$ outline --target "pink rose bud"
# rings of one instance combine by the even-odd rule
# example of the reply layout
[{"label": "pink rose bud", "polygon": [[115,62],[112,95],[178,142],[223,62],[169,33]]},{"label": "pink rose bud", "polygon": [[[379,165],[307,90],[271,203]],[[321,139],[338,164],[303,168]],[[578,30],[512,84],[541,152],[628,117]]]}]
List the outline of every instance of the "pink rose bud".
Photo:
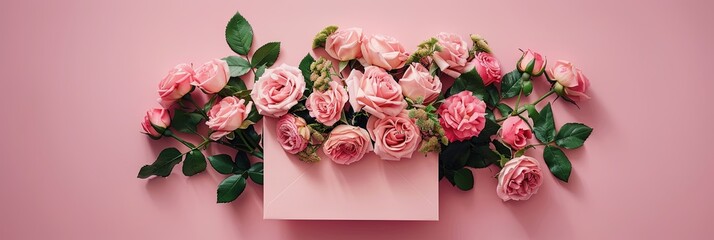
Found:
[{"label": "pink rose bud", "polygon": [[294,116],[291,114],[286,114],[281,117],[278,122],[276,131],[278,136],[278,140],[281,145],[285,151],[291,154],[296,154],[304,150],[307,146],[310,139],[310,131],[307,127],[305,120],[299,117]]},{"label": "pink rose bud", "polygon": [[407,104],[403,97],[401,87],[394,79],[394,78],[383,69],[372,66],[367,66],[364,73],[354,69],[345,80],[349,94],[349,101],[355,112],[361,111],[363,109],[368,113],[376,116],[380,118],[387,116],[395,116],[401,113],[406,108]]},{"label": "pink rose bud", "polygon": [[342,85],[335,81],[330,81],[328,84],[330,88],[323,92],[317,91],[313,91],[307,99],[306,102],[306,108],[308,109],[310,116],[314,118],[319,122],[327,126],[332,126],[339,121],[342,115],[344,107],[347,102],[349,97],[346,91]]},{"label": "pink rose bud", "polygon": [[458,35],[453,33],[448,33],[442,32],[437,35],[438,44],[441,48],[442,51],[436,52],[431,56],[442,72],[454,78],[458,78],[461,74],[470,70],[472,70],[468,66],[469,49],[466,41]]},{"label": "pink rose bud", "polygon": [[353,59],[362,58],[361,46],[363,39],[364,39],[361,28],[349,28],[347,29],[339,29],[328,37],[326,40],[325,49],[326,51],[331,57],[340,61],[348,61]]},{"label": "pink rose bud", "polygon": [[209,120],[206,123],[210,129],[214,131],[209,137],[213,140],[217,140],[241,127],[248,116],[254,103],[250,102],[246,105],[244,99],[240,99],[236,97],[230,96],[223,99],[214,105],[208,113]]},{"label": "pink rose bud", "polygon": [[366,37],[362,43],[361,47],[364,65],[368,65],[377,66],[389,70],[400,68],[404,66],[408,57],[408,54],[402,44],[392,37],[381,35],[375,35],[373,36]]},{"label": "pink rose bud", "polygon": [[494,83],[500,83],[502,78],[501,74],[501,70],[499,61],[490,53],[483,52],[479,52],[472,61],[477,71],[481,77],[485,86],[490,85]]},{"label": "pink rose bud", "polygon": [[339,125],[330,132],[329,138],[323,143],[323,151],[332,161],[339,164],[348,165],[361,160],[365,154],[373,150],[372,144],[369,138],[368,132],[363,128],[347,125]]},{"label": "pink rose bud", "polygon": [[513,200],[528,200],[534,193],[535,195],[542,184],[542,176],[539,164],[534,158],[526,156],[522,156],[508,161],[501,170],[498,176],[498,183],[496,191],[498,196],[504,201]]},{"label": "pink rose bud", "polygon": [[179,64],[169,71],[168,75],[163,78],[159,85],[158,92],[160,96],[157,101],[165,108],[169,108],[175,102],[186,94],[191,91],[191,82],[194,81],[194,70],[187,64]]},{"label": "pink rose bud", "polygon": [[500,136],[505,143],[509,145],[514,149],[519,150],[525,147],[528,143],[527,141],[533,137],[533,134],[527,123],[517,116],[511,116],[504,121],[500,132]]},{"label": "pink rose bud", "polygon": [[212,94],[220,92],[227,84],[230,77],[229,66],[224,60],[215,59],[205,63],[200,67],[196,71],[195,80],[192,84],[198,87],[208,94]]},{"label": "pink rose bud", "polygon": [[142,123],[141,124],[144,133],[154,138],[157,138],[162,136],[165,130],[169,126],[171,122],[171,118],[167,109],[161,108],[155,108],[147,111]]},{"label": "pink rose bud", "polygon": [[255,103],[256,107],[261,115],[276,118],[286,114],[290,108],[297,104],[303,96],[306,86],[301,70],[295,67],[283,64],[276,68],[267,69],[254,85],[250,95]]},{"label": "pink rose bud", "polygon": [[517,63],[517,67],[520,73],[527,73],[532,76],[540,76],[544,72],[546,65],[547,61],[545,57],[538,53],[529,49],[527,49]]},{"label": "pink rose bud", "polygon": [[421,141],[421,133],[419,129],[412,120],[407,115],[405,111],[398,116],[388,116],[381,119],[374,116],[370,117],[367,123],[367,129],[372,139],[375,143],[374,152],[384,160],[399,160],[402,158],[411,158],[412,154],[417,150]]},{"label": "pink rose bud", "polygon": [[451,142],[467,140],[478,135],[485,128],[486,120],[486,103],[477,98],[469,91],[464,91],[451,96],[442,103],[437,110],[439,117],[439,122],[443,129],[447,138]]},{"label": "pink rose bud", "polygon": [[428,70],[422,65],[418,63],[413,63],[407,69],[399,83],[401,87],[404,96],[412,100],[422,99],[424,106],[433,102],[438,98],[442,88],[442,84],[438,76],[432,76]]},{"label": "pink rose bud", "polygon": [[583,74],[581,70],[575,67],[569,61],[558,60],[547,72],[547,76],[549,80],[556,81],[556,83],[554,87],[557,94],[574,101],[580,101],[591,98],[585,94],[590,85],[588,78]]}]

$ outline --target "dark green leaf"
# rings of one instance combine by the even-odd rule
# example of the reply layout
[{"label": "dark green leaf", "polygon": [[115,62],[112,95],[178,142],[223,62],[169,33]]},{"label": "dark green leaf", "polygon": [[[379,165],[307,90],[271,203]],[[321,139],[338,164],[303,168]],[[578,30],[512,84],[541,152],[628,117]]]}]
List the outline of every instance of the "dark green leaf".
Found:
[{"label": "dark green leaf", "polygon": [[474,184],[474,179],[473,174],[470,169],[465,168],[461,168],[454,173],[454,181],[456,186],[461,190],[465,191],[470,190],[473,188]]},{"label": "dark green leaf", "polygon": [[224,58],[228,65],[230,70],[230,76],[233,77],[238,77],[243,75],[247,73],[251,68],[250,63],[245,59],[241,57],[237,56],[231,56]]},{"label": "dark green leaf", "polygon": [[539,114],[534,105],[530,104],[524,105],[524,107],[527,111],[530,119],[531,118],[535,123],[535,120],[539,118]]},{"label": "dark green leaf", "polygon": [[193,150],[186,154],[182,169],[185,176],[192,176],[198,173],[205,171],[207,165],[205,157],[200,150]]},{"label": "dark green leaf", "polygon": [[149,177],[153,175],[164,177],[169,176],[174,166],[180,162],[182,155],[180,151],[175,148],[166,148],[160,152],[155,162],[150,165],[146,165],[141,168],[137,177],[144,179]]},{"label": "dark green leaf", "polygon": [[247,170],[248,174],[248,175],[252,181],[258,184],[262,185],[263,183],[263,162],[257,162]]},{"label": "dark green leaf", "polygon": [[495,116],[492,110],[488,108],[487,107],[485,111],[486,113],[486,118],[490,120],[490,121],[494,121],[495,123],[496,119]]},{"label": "dark green leaf", "polygon": [[171,122],[172,123],[172,127],[181,132],[188,133],[192,133],[197,131],[197,127],[198,123],[202,120],[203,116],[201,114],[195,113],[186,112],[182,110],[178,109],[174,112],[174,116]]},{"label": "dark green leaf", "polygon": [[571,173],[572,167],[571,163],[561,149],[550,145],[546,146],[543,153],[544,159],[551,172],[555,176],[562,181],[567,182]]},{"label": "dark green leaf", "polygon": [[556,133],[554,120],[552,110],[549,102],[541,111],[538,118],[534,122],[533,129],[537,139],[544,143],[548,143],[552,142],[555,138]]},{"label": "dark green leaf", "polygon": [[491,136],[495,135],[497,133],[501,126],[499,124],[492,120],[488,119],[486,119],[486,123],[484,129],[480,132],[478,136],[471,139],[471,143],[472,142],[476,144],[480,144],[489,143],[491,140]]},{"label": "dark green leaf", "polygon": [[264,65],[260,65],[262,66],[257,67],[255,71],[255,81],[256,81],[262,76],[266,69],[266,66]]},{"label": "dark green leaf", "polygon": [[470,148],[471,153],[468,155],[470,156],[466,164],[468,166],[475,168],[484,168],[489,166],[494,163],[500,159],[500,157],[497,153],[492,151],[487,144],[485,145],[474,146]]},{"label": "dark green leaf", "polygon": [[584,144],[585,140],[589,137],[593,129],[581,123],[565,123],[560,129],[555,139],[557,145],[567,149],[572,149],[580,147]]},{"label": "dark green leaf", "polygon": [[517,70],[513,70],[505,75],[502,79],[501,86],[501,90],[502,98],[506,99],[517,96],[520,92],[522,87],[521,72],[520,74]]},{"label": "dark green leaf", "polygon": [[443,148],[439,156],[440,161],[446,169],[455,170],[464,167],[469,158],[471,144],[467,141],[457,141],[451,143]]},{"label": "dark green leaf", "polygon": [[494,83],[486,88],[487,93],[484,100],[489,107],[493,107],[494,106],[500,102],[500,95],[497,88],[496,87]]},{"label": "dark green leaf", "polygon": [[251,59],[251,63],[253,67],[263,66],[269,67],[273,65],[277,59],[279,55],[280,49],[280,42],[269,42],[256,50]]},{"label": "dark green leaf", "polygon": [[310,66],[314,61],[315,63],[315,59],[308,53],[301,61],[299,65],[299,68],[301,71],[306,83],[306,87],[308,90],[312,89],[313,83],[310,78],[311,72],[310,70]]},{"label": "dark green leaf", "polygon": [[235,163],[236,169],[233,171],[238,171],[242,172],[248,170],[251,166],[249,159],[246,152],[242,151],[238,151],[235,158]]},{"label": "dark green leaf", "polygon": [[471,71],[461,74],[454,82],[450,90],[450,95],[457,94],[465,90],[469,91],[475,96],[482,100],[486,99],[486,95],[489,95],[483,83],[482,79],[476,70],[472,69]]},{"label": "dark green leaf", "polygon": [[496,140],[493,140],[492,142],[497,152],[506,157],[509,158],[511,157],[512,153],[510,148],[500,141]]},{"label": "dark green leaf", "polygon": [[235,164],[229,155],[225,154],[220,154],[218,155],[210,156],[208,157],[209,161],[214,169],[218,172],[222,174],[229,174],[233,173],[235,166]]},{"label": "dark green leaf", "polygon": [[241,16],[239,12],[235,12],[237,13],[231,18],[226,27],[225,34],[227,42],[231,49],[238,54],[243,55],[247,55],[250,50],[252,44],[253,38],[253,32],[252,28],[245,18]]},{"label": "dark green leaf", "polygon": [[232,175],[223,180],[219,185],[217,191],[217,203],[226,203],[230,202],[234,200],[244,191],[246,184],[246,180],[240,175]]},{"label": "dark green leaf", "polygon": [[509,106],[503,103],[500,103],[496,105],[496,109],[500,112],[501,116],[505,117],[510,115],[512,113],[513,109]]}]

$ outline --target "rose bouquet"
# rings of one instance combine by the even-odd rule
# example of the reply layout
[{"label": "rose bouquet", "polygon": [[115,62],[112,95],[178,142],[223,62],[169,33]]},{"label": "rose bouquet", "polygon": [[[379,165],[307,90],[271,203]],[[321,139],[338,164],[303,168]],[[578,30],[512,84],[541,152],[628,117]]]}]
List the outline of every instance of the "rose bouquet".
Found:
[{"label": "rose bouquet", "polygon": [[[284,64],[274,67],[281,45],[276,42],[266,43],[251,54],[253,31],[249,23],[237,12],[226,27],[227,44],[239,55],[209,61],[196,69],[186,63],[175,66],[159,84],[159,102],[162,107],[148,111],[142,125],[144,133],[155,139],[170,137],[185,145],[188,150],[183,153],[174,147],[163,150],[154,163],[142,167],[138,177],[168,176],[175,165],[183,160],[183,174],[190,176],[205,171],[207,164],[203,153],[210,144],[226,145],[236,150],[235,158],[225,154],[209,155],[208,162],[218,172],[229,176],[218,185],[218,202],[229,202],[237,198],[245,188],[247,179],[262,185],[263,173],[262,162],[251,163],[248,156],[263,159],[262,138],[253,125],[265,117],[278,119],[276,126],[264,126],[276,129],[277,139],[285,152],[295,155],[307,165],[322,161],[320,151],[334,164],[347,165],[358,164],[365,154],[372,152],[385,161],[409,161],[413,154],[439,153],[439,176],[462,190],[472,189],[474,180],[471,168],[499,167],[497,196],[504,200],[526,200],[536,193],[542,183],[543,171],[540,162],[526,153],[531,148],[544,147],[543,160],[554,177],[567,182],[571,171],[571,165],[563,150],[581,147],[593,130],[582,123],[566,123],[557,129],[550,103],[539,109],[535,105],[551,96],[574,104],[588,98],[589,80],[572,63],[560,60],[550,66],[543,55],[531,50],[523,51],[515,69],[506,74],[484,38],[471,34],[469,41],[456,34],[441,33],[420,43],[414,52],[408,52],[400,42],[391,36],[366,34],[359,28],[326,27],[314,37],[313,48],[324,48],[324,54],[308,55],[296,67]],[[533,102],[525,103],[520,100],[534,91],[532,81],[548,81],[551,89]],[[178,135],[193,135],[202,141],[197,145]],[[251,89],[246,87],[244,80],[255,80]]]}]

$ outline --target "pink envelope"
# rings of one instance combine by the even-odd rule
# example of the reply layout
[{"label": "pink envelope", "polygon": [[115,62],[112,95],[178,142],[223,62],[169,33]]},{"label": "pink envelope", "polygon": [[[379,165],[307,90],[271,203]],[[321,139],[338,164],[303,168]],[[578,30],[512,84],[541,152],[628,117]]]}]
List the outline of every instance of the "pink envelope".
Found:
[{"label": "pink envelope", "polygon": [[319,150],[322,161],[315,163],[304,163],[295,156],[284,151],[276,139],[276,119],[266,117],[263,121],[264,145],[264,219],[339,220],[438,220],[438,155],[415,153],[412,158],[399,161],[387,161],[381,159],[373,153],[369,153],[360,161],[347,166],[334,163]]}]

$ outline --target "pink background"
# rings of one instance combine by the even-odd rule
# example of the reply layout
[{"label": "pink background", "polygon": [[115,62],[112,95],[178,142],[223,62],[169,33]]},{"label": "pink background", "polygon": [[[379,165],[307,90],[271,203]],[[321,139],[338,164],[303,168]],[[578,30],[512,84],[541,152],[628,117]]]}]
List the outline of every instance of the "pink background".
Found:
[{"label": "pink background", "polygon": [[[710,183],[714,164],[709,153],[711,111],[708,100],[714,85],[705,70],[713,53],[712,4],[707,1],[492,1],[364,1],[345,3],[318,1],[253,2],[221,1],[63,1],[9,0],[0,9],[0,68],[5,91],[0,96],[3,105],[0,180],[0,239],[365,239],[446,239],[707,239],[714,233],[711,225],[713,190]],[[494,172],[477,169],[475,190],[464,193],[441,182],[440,187],[440,222],[318,221],[279,221],[262,219],[262,189],[251,184],[242,197],[232,204],[215,205],[215,187],[222,177],[213,173],[187,178],[177,171],[168,179],[141,180],[134,178],[140,166],[153,160],[162,147],[177,145],[171,141],[152,142],[139,133],[139,122],[146,108],[156,106],[156,84],[172,65],[183,62],[199,63],[231,54],[223,38],[224,25],[237,9],[254,25],[257,44],[277,40],[284,42],[280,62],[296,65],[309,49],[311,37],[325,25],[362,26],[366,32],[392,34],[411,50],[420,41],[441,31],[483,34],[505,67],[514,66],[520,48],[534,48],[553,60],[566,58],[578,64],[592,81],[592,100],[581,105],[582,111],[558,101],[554,106],[557,124],[581,120],[596,129],[584,148],[567,152],[575,167],[569,184],[562,184],[548,173],[542,190],[529,201],[502,203],[495,194]],[[537,84],[536,91],[544,92],[543,84]]]}]

